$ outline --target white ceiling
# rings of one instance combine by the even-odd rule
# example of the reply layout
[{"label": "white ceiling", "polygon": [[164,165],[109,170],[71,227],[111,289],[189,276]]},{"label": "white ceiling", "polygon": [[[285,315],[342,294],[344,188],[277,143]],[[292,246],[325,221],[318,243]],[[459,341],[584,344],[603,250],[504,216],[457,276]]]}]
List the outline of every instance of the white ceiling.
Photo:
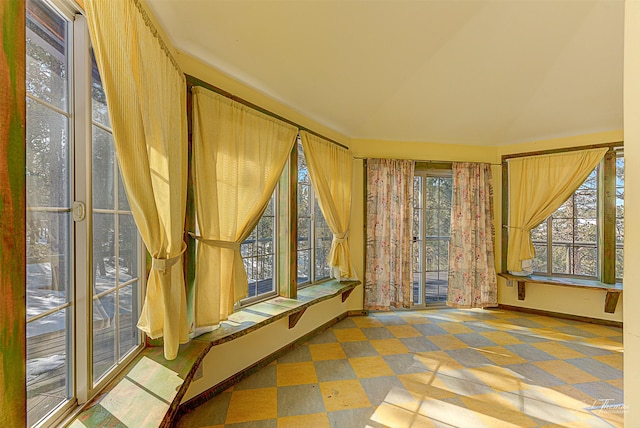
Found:
[{"label": "white ceiling", "polygon": [[442,1],[362,0],[224,0],[146,0],[176,48],[198,58],[229,75],[350,138],[490,145],[501,145],[548,138],[622,129],[623,0],[446,0]]}]

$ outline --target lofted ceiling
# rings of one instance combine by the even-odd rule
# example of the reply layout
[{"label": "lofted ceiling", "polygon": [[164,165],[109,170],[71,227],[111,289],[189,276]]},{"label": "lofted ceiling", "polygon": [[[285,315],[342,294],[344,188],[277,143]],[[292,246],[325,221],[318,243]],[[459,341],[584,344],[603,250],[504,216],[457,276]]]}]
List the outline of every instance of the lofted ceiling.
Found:
[{"label": "lofted ceiling", "polygon": [[623,0],[460,0],[428,1],[380,0],[146,0],[176,48],[191,55],[349,138],[487,145],[502,145],[549,138],[622,129],[623,26],[624,4]]}]

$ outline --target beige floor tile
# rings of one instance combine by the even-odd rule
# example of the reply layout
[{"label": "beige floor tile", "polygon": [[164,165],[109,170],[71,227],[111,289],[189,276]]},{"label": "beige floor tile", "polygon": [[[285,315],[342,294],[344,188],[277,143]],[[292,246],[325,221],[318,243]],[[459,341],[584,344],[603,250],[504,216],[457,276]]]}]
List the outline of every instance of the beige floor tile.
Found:
[{"label": "beige floor tile", "polygon": [[399,428],[435,427],[435,424],[428,418],[418,413],[417,411],[413,412],[403,408],[386,403],[382,403],[376,410],[372,416],[371,420],[388,427]]},{"label": "beige floor tile", "polygon": [[348,360],[355,373],[358,378],[368,378],[394,375],[393,371],[381,356],[371,356],[369,357],[365,357],[351,358]]},{"label": "beige floor tile", "polygon": [[400,338],[418,337],[423,335],[420,332],[410,325],[393,325],[386,327],[395,337]]},{"label": "beige floor tile", "polygon": [[492,346],[488,347],[477,348],[475,349],[483,356],[487,358],[496,364],[500,366],[512,364],[523,364],[529,362],[518,355],[507,349],[501,346]]},{"label": "beige floor tile", "polygon": [[339,343],[328,343],[326,344],[313,344],[309,345],[309,348],[313,361],[329,360],[342,359],[346,358],[344,351]]},{"label": "beige floor tile", "polygon": [[442,328],[451,334],[473,333],[475,331],[464,325],[464,323],[456,322],[442,322],[437,325]]},{"label": "beige floor tile", "polygon": [[281,386],[298,385],[314,383],[318,382],[317,376],[313,362],[301,362],[297,363],[286,363],[277,365],[277,385]]},{"label": "beige floor tile", "polygon": [[536,427],[537,423],[532,420],[512,406],[510,402],[500,395],[495,393],[490,394],[484,394],[467,397],[460,397],[461,401],[465,404],[468,409],[476,413],[481,420],[489,427],[503,427],[507,428],[526,427]]},{"label": "beige floor tile", "polygon": [[347,342],[362,341],[366,341],[367,339],[361,329],[357,328],[347,328],[345,329],[334,329],[333,331],[335,335],[339,342]]},{"label": "beige floor tile", "polygon": [[610,366],[620,370],[623,370],[624,357],[622,353],[613,354],[591,357],[594,359],[609,365]]},{"label": "beige floor tile", "polygon": [[432,399],[440,399],[456,397],[456,394],[447,389],[440,388],[433,386],[435,379],[435,374],[428,372],[419,373],[400,375],[398,377],[406,389],[417,397],[423,400],[427,398]]},{"label": "beige floor tile", "polygon": [[351,318],[357,326],[361,328],[372,327],[382,327],[385,325],[380,321],[372,316],[360,316],[356,317]]},{"label": "beige floor tile", "polygon": [[430,370],[434,372],[440,372],[450,370],[457,370],[463,368],[463,366],[447,353],[443,351],[433,351],[429,352],[421,352],[415,354],[415,358],[428,368]]},{"label": "beige floor tile", "polygon": [[225,423],[227,424],[275,418],[277,417],[277,393],[276,388],[262,388],[258,389],[233,391],[228,409]]},{"label": "beige floor tile", "polygon": [[560,343],[556,342],[541,342],[537,343],[534,343],[531,345],[543,351],[556,358],[560,359],[583,358],[585,357],[585,355],[566,346]]},{"label": "beige floor tile", "polygon": [[533,364],[567,383],[572,384],[590,382],[598,382],[600,379],[562,360],[550,360],[548,361],[544,361],[534,362]]},{"label": "beige floor tile", "polygon": [[380,355],[390,355],[408,353],[409,351],[407,347],[398,339],[382,339],[378,340],[371,340],[370,343],[376,350]]},{"label": "beige floor tile", "polygon": [[277,428],[307,428],[311,427],[316,428],[329,428],[330,424],[326,413],[319,413],[315,414],[311,414],[285,417],[278,418],[277,423]]},{"label": "beige floor tile", "polygon": [[444,350],[449,350],[467,348],[470,346],[453,336],[451,335],[434,335],[432,336],[428,336],[428,339],[441,349]]},{"label": "beige floor tile", "polygon": [[506,345],[519,344],[524,343],[516,337],[508,333],[501,331],[490,331],[488,332],[481,332],[480,334],[488,339],[492,340],[494,342],[498,345],[502,345],[502,346]]},{"label": "beige floor tile", "polygon": [[339,381],[324,382],[320,383],[321,394],[327,411],[332,411],[370,407],[371,403],[368,398],[362,386],[358,380],[345,380]]}]

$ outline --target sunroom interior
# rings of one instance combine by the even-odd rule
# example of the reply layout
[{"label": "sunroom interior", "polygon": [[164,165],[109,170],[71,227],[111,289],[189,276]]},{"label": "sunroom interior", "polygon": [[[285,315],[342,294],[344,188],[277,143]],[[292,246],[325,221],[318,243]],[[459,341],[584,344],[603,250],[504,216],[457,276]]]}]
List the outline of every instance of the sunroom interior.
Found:
[{"label": "sunroom interior", "polygon": [[2,2],[1,199],[1,307],[0,421],[5,426],[401,426],[491,426],[498,424],[619,426],[640,424],[639,368],[632,363],[640,353],[640,316],[634,308],[640,237],[636,196],[640,101],[640,5],[624,1],[331,2],[128,0],[16,0]]}]

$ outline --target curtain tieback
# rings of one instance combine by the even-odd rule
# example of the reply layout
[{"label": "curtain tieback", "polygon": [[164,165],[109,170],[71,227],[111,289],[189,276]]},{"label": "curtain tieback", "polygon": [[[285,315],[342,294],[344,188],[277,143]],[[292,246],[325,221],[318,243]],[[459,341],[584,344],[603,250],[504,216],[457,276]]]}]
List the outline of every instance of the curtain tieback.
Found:
[{"label": "curtain tieback", "polygon": [[515,229],[527,232],[531,230],[531,229],[525,227],[513,226],[508,226],[509,228],[514,229]]},{"label": "curtain tieback", "polygon": [[189,235],[200,242],[204,244],[216,247],[230,249],[236,251],[240,251],[241,247],[241,243],[239,242],[208,239],[195,234],[189,231]]},{"label": "curtain tieback", "polygon": [[173,257],[159,258],[152,257],[152,268],[158,271],[163,274],[164,274],[176,263],[186,250],[187,246],[183,240],[181,249],[179,253]]},{"label": "curtain tieback", "polygon": [[347,231],[340,235],[335,235],[333,236],[333,240],[337,243],[343,243],[347,241],[349,233],[349,230],[347,230]]}]

